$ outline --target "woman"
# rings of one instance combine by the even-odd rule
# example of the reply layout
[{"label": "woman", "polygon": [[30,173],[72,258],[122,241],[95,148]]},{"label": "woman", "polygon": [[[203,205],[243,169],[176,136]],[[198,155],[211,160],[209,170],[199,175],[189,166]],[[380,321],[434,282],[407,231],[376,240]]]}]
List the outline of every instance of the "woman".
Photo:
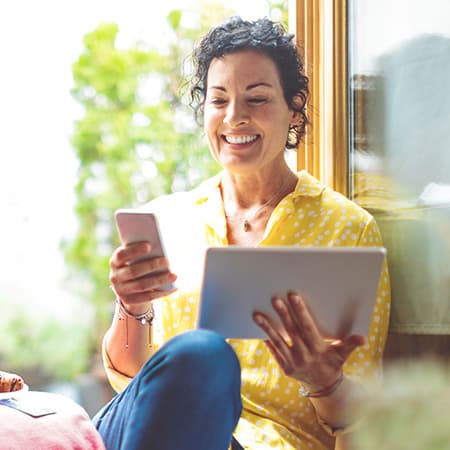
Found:
[{"label": "woman", "polygon": [[[198,449],[216,450],[227,449],[233,434],[236,448],[263,449],[333,449],[336,435],[344,432],[351,423],[344,407],[346,401],[361,379],[373,378],[379,372],[386,335],[389,306],[389,282],[386,266],[382,275],[368,340],[358,335],[331,342],[321,336],[300,295],[292,292],[273,300],[273,307],[282,320],[289,338],[285,340],[274,330],[268,317],[255,313],[254,320],[267,333],[267,341],[224,340],[213,332],[194,330],[197,317],[199,287],[204,251],[209,246],[241,245],[246,246],[288,245],[307,246],[380,246],[381,240],[376,224],[369,214],[342,196],[326,188],[304,171],[295,173],[290,170],[284,159],[285,148],[297,147],[307,124],[304,108],[308,92],[308,82],[291,35],[268,19],[248,22],[236,17],[210,30],[194,51],[195,72],[191,92],[196,115],[203,118],[205,132],[212,155],[224,167],[222,172],[190,192],[173,194],[153,201],[143,208],[157,213],[169,257],[134,263],[135,258],[149,254],[150,244],[143,242],[116,249],[111,258],[110,279],[118,300],[112,324],[105,337],[103,353],[108,376],[114,388],[121,393],[95,417],[95,421],[108,449]],[[166,294],[158,288],[176,280],[178,290]]]}]

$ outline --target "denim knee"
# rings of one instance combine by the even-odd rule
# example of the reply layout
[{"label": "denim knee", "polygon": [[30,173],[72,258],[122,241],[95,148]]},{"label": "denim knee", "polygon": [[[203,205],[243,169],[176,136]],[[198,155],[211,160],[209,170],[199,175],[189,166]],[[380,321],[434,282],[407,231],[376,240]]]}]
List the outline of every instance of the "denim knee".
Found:
[{"label": "denim knee", "polygon": [[240,389],[240,381],[241,377],[239,361],[234,351],[221,335],[208,330],[194,330],[177,335],[166,343],[146,364],[143,369],[144,374],[147,369],[151,372],[155,370],[155,364],[162,365],[170,372],[172,377],[179,380],[187,388],[199,387],[212,390],[221,389]]}]

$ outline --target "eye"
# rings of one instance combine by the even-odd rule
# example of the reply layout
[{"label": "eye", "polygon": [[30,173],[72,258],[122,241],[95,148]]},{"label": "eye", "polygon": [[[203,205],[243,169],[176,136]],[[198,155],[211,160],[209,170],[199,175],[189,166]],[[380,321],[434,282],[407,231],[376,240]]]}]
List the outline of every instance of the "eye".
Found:
[{"label": "eye", "polygon": [[267,102],[269,100],[265,97],[253,97],[248,100],[249,103],[256,105],[263,104]]},{"label": "eye", "polygon": [[218,97],[214,97],[209,100],[210,105],[211,104],[217,106],[221,106],[225,104],[226,102],[227,101],[223,98]]}]

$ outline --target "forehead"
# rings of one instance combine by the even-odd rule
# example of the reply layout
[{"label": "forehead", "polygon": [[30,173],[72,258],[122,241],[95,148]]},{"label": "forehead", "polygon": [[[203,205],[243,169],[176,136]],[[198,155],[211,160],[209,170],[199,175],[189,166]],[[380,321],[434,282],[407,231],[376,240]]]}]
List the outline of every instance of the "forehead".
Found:
[{"label": "forehead", "polygon": [[234,52],[212,60],[209,67],[207,77],[209,87],[216,85],[217,83],[221,86],[231,83],[236,82],[244,84],[263,83],[268,83],[276,85],[280,85],[280,78],[276,64],[271,58],[263,53],[252,50],[244,50],[242,51]]}]

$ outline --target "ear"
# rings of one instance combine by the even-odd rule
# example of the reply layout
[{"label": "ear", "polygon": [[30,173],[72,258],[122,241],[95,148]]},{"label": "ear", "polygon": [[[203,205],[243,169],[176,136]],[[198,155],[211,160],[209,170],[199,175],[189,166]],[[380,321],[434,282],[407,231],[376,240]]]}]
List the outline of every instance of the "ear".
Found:
[{"label": "ear", "polygon": [[290,122],[290,125],[299,125],[303,122],[304,118],[304,117],[300,112],[303,108],[305,105],[306,101],[306,97],[302,94],[298,94],[292,98],[292,103],[295,108],[296,109],[291,109],[291,114],[292,114]]}]

